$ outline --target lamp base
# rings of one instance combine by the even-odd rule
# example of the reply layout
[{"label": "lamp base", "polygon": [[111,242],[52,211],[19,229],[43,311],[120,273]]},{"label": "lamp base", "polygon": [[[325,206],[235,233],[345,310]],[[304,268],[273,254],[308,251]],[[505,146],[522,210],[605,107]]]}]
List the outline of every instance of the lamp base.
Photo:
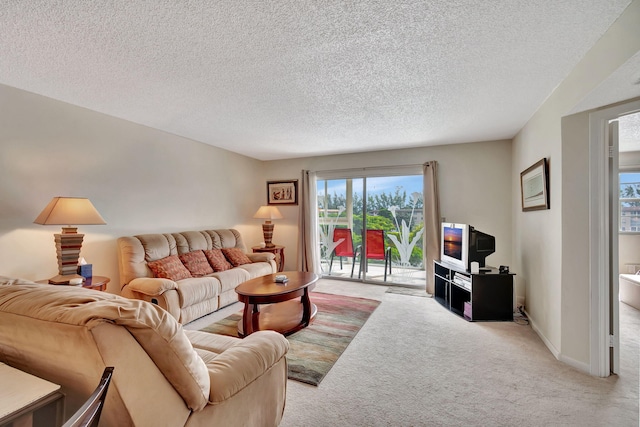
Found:
[{"label": "lamp base", "polygon": [[56,276],[55,281],[62,280],[65,278],[82,277],[77,275],[79,255],[81,250],[84,234],[64,232],[64,228],[62,234],[54,234],[58,264],[58,272],[60,277]]},{"label": "lamp base", "polygon": [[71,279],[79,278],[83,280],[84,282],[85,278],[83,276],[76,274],[72,274],[70,275],[58,275],[53,277],[49,279],[49,283],[52,284],[57,284],[59,285],[64,284],[68,284]]},{"label": "lamp base", "polygon": [[263,231],[263,236],[265,244],[265,247],[270,248],[275,246],[272,242],[273,231],[274,229],[274,224],[269,221],[267,221],[262,225]]}]

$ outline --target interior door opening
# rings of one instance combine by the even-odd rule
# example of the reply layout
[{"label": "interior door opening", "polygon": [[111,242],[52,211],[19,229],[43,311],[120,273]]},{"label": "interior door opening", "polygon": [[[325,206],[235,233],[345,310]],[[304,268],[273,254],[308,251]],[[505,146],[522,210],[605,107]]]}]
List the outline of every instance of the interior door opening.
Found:
[{"label": "interior door opening", "polygon": [[624,115],[609,123],[611,131],[609,135],[614,147],[613,157],[616,162],[617,187],[612,192],[612,203],[617,209],[612,221],[615,225],[613,232],[616,238],[612,247],[611,270],[616,273],[610,284],[611,298],[611,309],[609,316],[614,343],[610,353],[610,372],[616,374],[625,373],[626,364],[630,363],[625,351],[631,346],[638,348],[637,335],[629,334],[628,324],[636,324],[640,315],[640,306],[633,298],[629,298],[619,287],[628,285],[619,279],[618,273],[635,275],[640,269],[640,178],[640,111],[632,114]]},{"label": "interior door opening", "polygon": [[[613,363],[612,348],[620,344],[622,362],[625,358],[625,350],[637,353],[638,349],[626,345],[624,336],[617,342],[611,331],[620,330],[620,325],[616,324],[615,315],[611,311],[621,307],[615,290],[618,286],[618,278],[612,272],[612,268],[617,270],[623,251],[613,247],[611,235],[622,236],[615,227],[612,232],[612,223],[617,225],[619,220],[611,217],[611,205],[620,203],[619,188],[612,189],[610,171],[614,166],[617,170],[618,164],[612,165],[610,157],[618,155],[625,149],[621,140],[619,149],[610,148],[609,123],[640,111],[640,101],[633,101],[597,110],[589,113],[589,242],[589,286],[590,292],[589,339],[589,370],[592,375],[603,377],[610,375],[616,368]],[[634,374],[629,370],[628,374],[637,377],[637,365]],[[621,362],[621,371],[625,373],[625,363]]]}]

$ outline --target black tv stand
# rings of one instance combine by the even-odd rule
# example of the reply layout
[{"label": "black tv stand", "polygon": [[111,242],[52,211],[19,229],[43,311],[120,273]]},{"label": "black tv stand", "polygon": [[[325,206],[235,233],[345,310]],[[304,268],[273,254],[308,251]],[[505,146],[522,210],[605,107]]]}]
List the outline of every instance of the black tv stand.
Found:
[{"label": "black tv stand", "polygon": [[513,321],[513,273],[500,273],[496,268],[489,268],[489,271],[481,271],[476,274],[440,261],[434,261],[434,298],[443,306],[458,315],[470,321]]}]

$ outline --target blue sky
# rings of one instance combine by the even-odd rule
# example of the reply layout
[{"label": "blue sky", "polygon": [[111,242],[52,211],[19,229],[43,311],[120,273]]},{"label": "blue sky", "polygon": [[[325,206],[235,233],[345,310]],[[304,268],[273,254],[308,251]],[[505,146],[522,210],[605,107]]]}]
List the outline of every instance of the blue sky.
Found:
[{"label": "blue sky", "polygon": [[640,183],[640,173],[621,173],[620,176],[620,184],[633,183]]},{"label": "blue sky", "polygon": [[[413,192],[422,193],[422,175],[416,175],[414,176],[400,176],[382,177],[368,178],[367,183],[367,190],[369,195],[385,193],[391,194],[395,193],[396,187],[402,187],[402,190],[407,192],[407,197]],[[339,180],[330,180],[328,183],[328,194],[346,194],[346,179]],[[353,179],[353,191],[357,193],[362,193],[363,182],[363,178]],[[318,183],[318,192],[324,191],[324,181]]]}]

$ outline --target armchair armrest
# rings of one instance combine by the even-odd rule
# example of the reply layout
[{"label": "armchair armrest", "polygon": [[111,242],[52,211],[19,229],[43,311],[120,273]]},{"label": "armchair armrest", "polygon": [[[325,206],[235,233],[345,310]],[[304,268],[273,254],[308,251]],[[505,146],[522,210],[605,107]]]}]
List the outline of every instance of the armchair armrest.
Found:
[{"label": "armchair armrest", "polygon": [[177,283],[169,279],[159,278],[137,278],[130,281],[128,285],[127,285],[131,291],[135,291],[142,294],[150,296],[158,296],[169,290],[174,290],[178,288]]},{"label": "armchair armrest", "polygon": [[284,358],[289,348],[289,343],[283,335],[273,331],[258,331],[246,337],[236,345],[226,350],[214,359],[207,363],[211,385],[216,384],[210,388],[209,403],[214,404],[220,403],[230,398],[261,376],[280,360]]},{"label": "armchair armrest", "polygon": [[268,262],[275,259],[275,254],[267,252],[264,252],[260,253],[247,253],[248,258],[253,262]]}]

